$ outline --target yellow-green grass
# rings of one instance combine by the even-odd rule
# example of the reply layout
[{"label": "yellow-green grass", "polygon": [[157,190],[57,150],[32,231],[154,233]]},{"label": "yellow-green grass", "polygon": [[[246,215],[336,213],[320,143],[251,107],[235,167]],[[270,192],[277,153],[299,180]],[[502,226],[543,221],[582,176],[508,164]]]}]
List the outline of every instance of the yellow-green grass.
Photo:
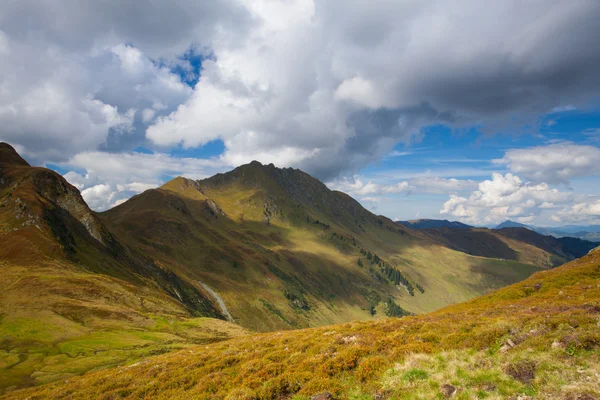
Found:
[{"label": "yellow-green grass", "polygon": [[599,362],[600,330],[600,253],[596,252],[553,270],[539,272],[522,282],[481,297],[427,315],[345,324],[341,325],[247,336],[150,358],[134,366],[101,371],[39,387],[10,393],[12,399],[79,398],[114,399],[118,398],[197,399],[306,399],[319,392],[327,391],[338,399],[422,399],[443,398],[443,391],[451,384],[456,390],[455,399],[536,397],[541,399],[590,398],[600,396]]},{"label": "yellow-green grass", "polygon": [[152,287],[136,286],[112,277],[83,272],[67,262],[45,261],[38,265],[17,266],[7,263],[0,264],[3,278],[0,282],[0,392],[20,387],[43,383],[82,374],[88,371],[130,363],[141,358],[187,347],[193,344],[212,342],[246,334],[246,330],[234,324],[209,318],[191,318],[181,304]]}]

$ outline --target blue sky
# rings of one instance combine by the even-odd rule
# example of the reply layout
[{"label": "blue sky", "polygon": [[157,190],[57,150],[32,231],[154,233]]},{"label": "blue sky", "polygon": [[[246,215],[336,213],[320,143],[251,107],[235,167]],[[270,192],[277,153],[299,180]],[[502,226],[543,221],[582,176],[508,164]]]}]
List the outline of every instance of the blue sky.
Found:
[{"label": "blue sky", "polygon": [[[4,7],[0,16],[0,139],[14,145],[30,162],[55,169],[79,188],[92,209],[104,210],[178,175],[200,179],[254,160],[304,170],[336,189],[347,192],[373,211],[393,218],[448,218],[478,225],[493,225],[508,218],[537,225],[600,224],[599,162],[600,158],[600,47],[593,41],[600,36],[600,5],[597,1],[491,2],[483,9],[477,1],[406,0],[397,2],[382,1],[306,0],[273,1],[222,0],[211,2],[174,0],[168,4],[142,0],[134,11],[118,0],[103,2],[104,13],[98,13],[94,2],[79,2],[77,9],[64,9],[58,3],[27,0]],[[60,21],[47,17],[61,13]]]}]

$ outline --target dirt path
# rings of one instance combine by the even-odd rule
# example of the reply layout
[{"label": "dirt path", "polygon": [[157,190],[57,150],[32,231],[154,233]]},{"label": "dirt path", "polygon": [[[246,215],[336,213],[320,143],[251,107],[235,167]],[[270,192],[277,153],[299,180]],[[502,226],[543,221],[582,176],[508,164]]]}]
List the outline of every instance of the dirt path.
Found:
[{"label": "dirt path", "polygon": [[218,303],[220,307],[222,312],[227,318],[230,322],[235,322],[234,318],[232,317],[227,308],[224,301],[223,300],[214,290],[207,285],[200,281],[197,282],[207,291],[211,294]]}]

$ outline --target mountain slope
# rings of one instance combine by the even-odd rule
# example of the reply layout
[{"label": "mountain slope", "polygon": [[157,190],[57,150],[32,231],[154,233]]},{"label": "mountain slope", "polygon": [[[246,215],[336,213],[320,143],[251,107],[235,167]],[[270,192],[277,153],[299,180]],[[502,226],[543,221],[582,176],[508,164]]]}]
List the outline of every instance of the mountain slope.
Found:
[{"label": "mountain slope", "polygon": [[209,398],[214,399],[307,399],[321,391],[331,394],[320,398],[359,399],[383,399],[445,398],[449,397],[502,399],[511,398],[592,399],[600,396],[600,335],[597,325],[600,318],[600,250],[555,269],[539,272],[522,282],[461,304],[422,316],[355,323],[312,329],[256,335],[148,359],[136,365],[99,372],[71,380],[11,394],[11,398],[131,398],[150,397],[160,399]]},{"label": "mountain slope", "polygon": [[526,228],[511,228],[495,229],[479,228],[461,229],[442,228],[438,229],[427,229],[420,231],[435,240],[453,249],[477,256],[513,260],[546,268],[554,267],[584,255],[598,244],[575,238],[563,238],[557,239],[551,236],[545,236]]},{"label": "mountain slope", "polygon": [[198,317],[204,316],[225,318],[200,287],[157,265],[153,261],[127,246],[109,231],[98,217],[87,207],[78,190],[69,184],[59,175],[47,169],[32,167],[7,144],[0,142],[0,267],[3,275],[0,281],[0,391],[13,387],[36,384],[80,374],[94,368],[112,366],[144,356],[187,346],[191,344],[217,340],[244,333],[243,329],[221,321]]},{"label": "mountain slope", "polygon": [[[145,192],[102,214],[101,218],[113,233],[150,256],[159,264],[190,281],[202,282],[219,294],[235,321],[254,330],[267,330],[306,327],[383,316],[402,309],[412,313],[430,311],[523,279],[539,268],[514,262],[473,257],[445,248],[418,232],[371,213],[346,194],[329,190],[324,184],[301,171],[254,162],[201,181],[177,178],[158,189]],[[392,312],[386,304],[394,304]]]}]

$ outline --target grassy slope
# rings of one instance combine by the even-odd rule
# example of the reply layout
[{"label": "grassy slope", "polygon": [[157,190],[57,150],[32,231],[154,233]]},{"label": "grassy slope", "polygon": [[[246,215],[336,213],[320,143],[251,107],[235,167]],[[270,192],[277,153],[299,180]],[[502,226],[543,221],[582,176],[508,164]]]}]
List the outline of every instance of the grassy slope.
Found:
[{"label": "grassy slope", "polygon": [[18,265],[2,262],[3,278],[0,282],[0,303],[2,311],[0,319],[0,391],[66,378],[100,368],[120,365],[149,355],[158,354],[196,344],[229,338],[245,333],[241,327],[223,321],[206,318],[191,318],[181,304],[157,289],[131,284],[116,278],[84,272],[77,266],[60,260],[46,260],[34,265]]},{"label": "grassy slope", "polygon": [[600,250],[556,269],[539,272],[522,282],[467,302],[425,315],[249,336],[147,359],[135,366],[99,372],[62,382],[10,394],[13,399],[82,398],[235,399],[270,399],[291,398],[299,400],[323,391],[329,391],[338,399],[421,399],[444,398],[443,391],[457,389],[457,399],[489,398],[494,399],[518,398],[573,399],[593,399],[600,395],[600,334],[598,327],[600,316]]},{"label": "grassy slope", "polygon": [[[65,378],[103,367],[115,366],[142,357],[188,346],[227,338],[245,333],[239,326],[208,318],[197,318],[205,308],[214,308],[211,303],[193,302],[201,297],[188,296],[188,304],[180,302],[174,291],[184,292],[186,286],[181,280],[124,247],[109,233],[84,203],[78,191],[57,174],[46,169],[31,167],[8,146],[0,142],[0,270],[2,274],[0,281],[0,391]],[[189,303],[196,304],[199,311],[190,310]]]},{"label": "grassy slope", "polygon": [[[226,174],[221,174],[200,182],[177,178],[159,189],[146,192],[103,214],[102,219],[118,237],[128,238],[130,246],[142,249],[159,263],[192,282],[199,280],[209,285],[222,296],[236,321],[244,326],[260,331],[315,326],[361,319],[371,319],[370,306],[376,307],[391,298],[404,309],[417,313],[426,312],[479,295],[525,278],[540,268],[516,262],[493,260],[466,255],[437,244],[421,233],[402,227],[386,218],[373,215],[348,196],[328,189],[319,181],[297,170],[283,169],[251,163]],[[379,266],[370,266],[361,249],[377,254],[388,264],[400,270],[413,284],[419,283],[426,291],[410,296],[405,289],[395,286],[381,276]],[[356,265],[360,257],[364,267]]]},{"label": "grassy slope", "polygon": [[[558,266],[572,259],[562,252],[558,244],[553,248],[545,243],[536,245],[524,240],[519,240],[503,233],[501,230],[492,230],[483,228],[455,229],[442,228],[440,229],[427,229],[422,232],[449,247],[469,254],[493,258],[517,261],[538,266],[544,268]],[[543,239],[545,237],[532,231],[531,233]]]}]

